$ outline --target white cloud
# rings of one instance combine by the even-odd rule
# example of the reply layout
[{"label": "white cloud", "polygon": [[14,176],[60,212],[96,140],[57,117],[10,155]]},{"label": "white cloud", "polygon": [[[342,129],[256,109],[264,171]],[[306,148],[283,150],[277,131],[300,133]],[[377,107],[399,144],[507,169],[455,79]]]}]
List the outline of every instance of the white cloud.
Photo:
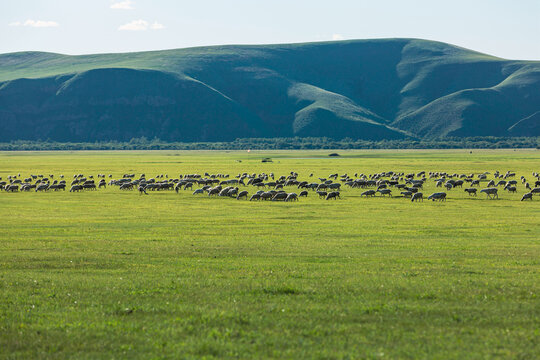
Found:
[{"label": "white cloud", "polygon": [[138,20],[134,20],[130,22],[119,27],[118,30],[123,31],[145,31],[149,29],[154,30],[160,30],[165,28],[163,24],[156,22],[150,24],[148,21],[140,19]]},{"label": "white cloud", "polygon": [[344,40],[344,36],[341,34],[333,34],[332,36],[332,40],[337,41]]},{"label": "white cloud", "polygon": [[110,8],[113,9],[127,10],[131,10],[134,9],[132,5],[133,4],[131,0],[123,0],[125,1],[116,2],[112,4],[111,4]]},{"label": "white cloud", "polygon": [[151,29],[155,30],[159,30],[164,29],[164,25],[160,23],[156,22],[155,22],[151,25]]},{"label": "white cloud", "polygon": [[118,30],[125,31],[144,31],[148,29],[149,23],[144,20],[140,19],[138,20],[134,20],[130,22],[119,27]]},{"label": "white cloud", "polygon": [[36,20],[29,19],[24,22],[18,22],[20,21],[10,23],[9,26],[18,26],[35,27],[39,28],[46,27],[58,27],[59,25],[60,24],[54,21],[50,21]]}]

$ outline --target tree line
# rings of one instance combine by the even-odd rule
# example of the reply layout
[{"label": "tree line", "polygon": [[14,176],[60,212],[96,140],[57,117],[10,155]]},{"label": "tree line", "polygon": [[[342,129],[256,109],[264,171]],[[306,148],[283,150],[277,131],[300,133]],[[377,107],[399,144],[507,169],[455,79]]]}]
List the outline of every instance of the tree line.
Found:
[{"label": "tree line", "polygon": [[540,149],[540,137],[452,137],[430,140],[415,140],[411,139],[391,140],[361,140],[348,138],[338,139],[323,137],[260,138],[240,138],[230,142],[171,142],[163,141],[157,138],[151,139],[141,137],[125,142],[113,141],[83,142],[30,141],[22,140],[0,143],[0,151],[83,150],[245,150],[249,149],[258,150],[298,150],[321,149],[500,149],[523,148],[535,148]]}]

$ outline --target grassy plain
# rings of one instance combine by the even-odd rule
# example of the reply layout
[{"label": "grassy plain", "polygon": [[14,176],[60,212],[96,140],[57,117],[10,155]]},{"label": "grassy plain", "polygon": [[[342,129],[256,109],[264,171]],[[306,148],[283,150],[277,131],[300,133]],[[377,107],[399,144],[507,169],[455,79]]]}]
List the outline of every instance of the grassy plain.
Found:
[{"label": "grassy plain", "polygon": [[[482,359],[491,358],[534,359],[540,355],[540,197],[531,202],[519,202],[525,188],[519,183],[518,195],[502,192],[499,200],[487,201],[484,196],[469,198],[461,189],[451,190],[446,203],[414,203],[402,198],[359,198],[361,190],[344,189],[342,201],[323,201],[312,195],[295,203],[255,202],[192,196],[190,192],[156,192],[144,197],[112,187],[95,192],[75,193],[0,193],[0,358],[255,358]],[[159,174],[211,173],[270,172],[281,175],[293,170],[306,180],[310,172],[325,177],[332,173],[371,173],[383,171],[444,171],[462,173],[512,170],[531,179],[531,171],[540,171],[540,151],[454,151],[339,151],[341,158],[329,158],[325,152],[116,152],[0,153],[0,178],[11,174],[50,173],[63,175],[110,173],[116,178],[127,172],[152,176]],[[423,193],[428,194],[436,189],[431,180]],[[261,163],[262,157],[273,157],[274,163]]]}]

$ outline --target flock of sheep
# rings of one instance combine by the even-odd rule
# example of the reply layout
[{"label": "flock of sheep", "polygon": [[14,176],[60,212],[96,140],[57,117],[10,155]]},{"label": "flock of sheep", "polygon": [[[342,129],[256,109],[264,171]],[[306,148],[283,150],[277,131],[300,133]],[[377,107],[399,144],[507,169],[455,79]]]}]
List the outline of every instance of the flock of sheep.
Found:
[{"label": "flock of sheep", "polygon": [[[525,192],[520,201],[533,200],[533,195],[540,195],[540,174],[533,172],[531,183],[523,176],[517,181],[515,173],[508,171],[504,174],[497,171],[493,174],[486,172],[479,174],[462,174],[442,172],[431,172],[405,173],[392,171],[373,174],[331,174],[326,178],[318,178],[319,181],[313,181],[313,174],[309,174],[309,180],[299,180],[299,174],[293,171],[288,174],[277,177],[272,173],[251,174],[245,173],[239,174],[232,178],[225,174],[184,174],[172,179],[166,174],[147,179],[146,175],[124,174],[120,179],[113,179],[112,175],[97,174],[96,178],[79,174],[74,175],[69,186],[70,192],[90,191],[113,186],[125,191],[137,189],[139,193],[148,195],[148,191],[193,191],[193,195],[203,195],[219,197],[233,197],[237,199],[284,201],[296,201],[301,197],[306,197],[312,192],[320,198],[328,200],[341,198],[341,189],[346,186],[352,189],[362,189],[360,197],[392,196],[396,193],[413,201],[423,201],[424,196],[421,191],[427,181],[434,181],[436,187],[447,190],[433,193],[426,198],[429,200],[446,201],[447,193],[458,188],[463,189],[470,196],[476,196],[480,186],[485,183],[486,187],[479,191],[491,199],[499,198],[499,189],[513,193],[517,192],[518,186],[524,187]],[[24,192],[31,191],[38,192],[66,190],[67,183],[63,175],[30,175],[26,177],[18,175],[8,175],[5,180],[0,177],[0,190],[7,192]],[[249,195],[248,187],[254,188],[255,192]]]}]

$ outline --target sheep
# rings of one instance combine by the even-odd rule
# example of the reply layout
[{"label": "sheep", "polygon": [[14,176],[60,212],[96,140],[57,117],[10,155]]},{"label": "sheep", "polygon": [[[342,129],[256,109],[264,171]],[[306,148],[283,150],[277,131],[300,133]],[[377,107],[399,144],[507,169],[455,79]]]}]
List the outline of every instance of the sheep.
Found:
[{"label": "sheep", "polygon": [[55,191],[61,190],[65,191],[65,184],[59,183],[61,184],[54,184],[50,186],[49,185],[49,189],[51,189]]},{"label": "sheep", "polygon": [[392,189],[379,189],[381,190],[377,190],[377,192],[381,193],[381,196],[390,195],[388,196],[392,197],[391,190]]},{"label": "sheep", "polygon": [[75,184],[77,185],[72,185],[70,189],[70,192],[80,192],[78,191],[83,190],[83,186],[81,185]]},{"label": "sheep", "polygon": [[410,191],[404,191],[400,193],[402,194],[402,195],[407,198],[412,196],[414,194]]},{"label": "sheep", "polygon": [[242,198],[245,198],[247,200],[248,195],[248,191],[244,191],[246,190],[239,192],[236,198],[238,200]]},{"label": "sheep", "polygon": [[288,194],[284,192],[278,192],[272,197],[272,201],[286,200],[288,196]]},{"label": "sheep", "polygon": [[297,201],[298,199],[298,195],[295,193],[289,193],[286,198],[285,200],[286,202],[291,201]]},{"label": "sheep", "polygon": [[[120,186],[120,190],[132,190],[134,185],[131,183],[125,183]],[[82,185],[81,186],[82,188]]]},{"label": "sheep", "polygon": [[531,192],[527,192],[529,193],[526,193],[522,196],[521,201],[527,200],[528,199],[532,201],[533,197],[533,193]]},{"label": "sheep", "polygon": [[477,189],[475,188],[466,188],[464,191],[468,193],[469,196],[477,196]]},{"label": "sheep", "polygon": [[18,192],[19,190],[19,186],[16,184],[9,184],[11,185],[6,185],[5,187],[5,191],[8,192]]},{"label": "sheep", "polygon": [[300,192],[299,197],[307,197],[308,195],[308,191],[303,190],[305,191]]},{"label": "sheep", "polygon": [[322,189],[327,189],[328,185],[324,183],[322,183],[318,185],[316,190],[319,191],[324,190]]},{"label": "sheep", "polygon": [[47,191],[49,187],[49,184],[45,183],[46,184],[41,184],[38,186],[36,188],[35,192],[42,191]]},{"label": "sheep", "polygon": [[219,186],[212,188],[208,189],[208,196],[216,195],[216,197],[220,193],[222,189],[221,190],[221,186]]},{"label": "sheep", "polygon": [[487,188],[483,189],[479,192],[484,193],[488,196],[486,197],[492,199],[497,198],[498,200],[498,190],[499,189],[491,187],[493,188]]},{"label": "sheep", "polygon": [[376,191],[371,189],[361,193],[360,197],[365,196],[365,197],[374,196],[376,193]]},{"label": "sheep", "polygon": [[85,189],[96,190],[96,186],[93,182],[91,183],[87,183],[83,184],[83,188]]},{"label": "sheep", "polygon": [[414,194],[413,194],[411,198],[411,202],[418,201],[423,201],[423,193],[419,192],[418,192]]},{"label": "sheep", "polygon": [[328,193],[325,199],[328,200],[332,199],[337,200],[335,199],[340,198],[340,193],[339,191],[336,191]]},{"label": "sheep", "polygon": [[198,189],[196,189],[192,194],[192,195],[203,194],[205,190],[202,188]]},{"label": "sheep", "polygon": [[336,190],[340,190],[340,188],[341,184],[337,183],[332,183],[334,184],[329,184],[328,187],[329,189]]},{"label": "sheep", "polygon": [[428,200],[432,200],[433,201],[437,200],[442,201],[446,201],[446,198],[447,194],[443,192],[436,192],[438,193],[434,193],[429,196],[428,195]]}]

